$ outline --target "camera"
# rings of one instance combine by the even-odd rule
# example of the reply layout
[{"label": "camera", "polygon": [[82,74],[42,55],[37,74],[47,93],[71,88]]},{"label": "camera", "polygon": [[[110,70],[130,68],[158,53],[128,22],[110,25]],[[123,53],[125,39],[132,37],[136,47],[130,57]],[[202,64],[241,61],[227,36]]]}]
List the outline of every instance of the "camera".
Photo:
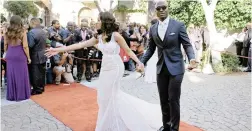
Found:
[{"label": "camera", "polygon": [[94,56],[94,51],[92,50],[90,50],[88,55],[88,59],[92,58],[93,54]]},{"label": "camera", "polygon": [[50,69],[51,68],[51,64],[50,59],[47,59],[46,64],[46,69]]}]

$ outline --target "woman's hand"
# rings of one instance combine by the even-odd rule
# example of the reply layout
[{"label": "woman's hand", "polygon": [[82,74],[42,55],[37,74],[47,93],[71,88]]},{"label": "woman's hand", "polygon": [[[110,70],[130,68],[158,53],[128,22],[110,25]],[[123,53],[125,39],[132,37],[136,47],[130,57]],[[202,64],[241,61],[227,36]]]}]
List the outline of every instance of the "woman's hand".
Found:
[{"label": "woman's hand", "polygon": [[28,64],[31,64],[31,59],[28,59]]},{"label": "woman's hand", "polygon": [[51,48],[49,49],[48,49],[44,52],[47,52],[45,54],[48,58],[52,56],[56,55],[60,52],[56,49],[58,48]]}]

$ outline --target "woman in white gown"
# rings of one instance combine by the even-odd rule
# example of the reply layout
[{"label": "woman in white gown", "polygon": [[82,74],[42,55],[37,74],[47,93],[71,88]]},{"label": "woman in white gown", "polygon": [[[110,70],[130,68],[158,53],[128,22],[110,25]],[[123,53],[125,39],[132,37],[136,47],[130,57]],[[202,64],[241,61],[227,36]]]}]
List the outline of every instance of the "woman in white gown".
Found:
[{"label": "woman in white gown", "polygon": [[144,78],[145,82],[150,83],[156,83],[156,64],[158,60],[158,55],[157,50],[156,50],[152,57],[150,59],[147,63],[146,71],[145,72],[145,76]]},{"label": "woman in white gown", "polygon": [[143,65],[129,48],[121,35],[113,29],[115,20],[114,16],[108,12],[103,12],[105,13],[100,14],[101,24],[101,32],[99,36],[95,38],[95,37],[87,41],[65,47],[49,49],[46,54],[49,57],[58,53],[59,52],[74,50],[95,45],[101,50],[103,54],[101,71],[99,78],[99,85],[97,88],[97,100],[99,108],[97,123],[95,131],[157,131],[162,124],[162,120],[161,109],[159,105],[155,104],[148,103],[142,100],[127,94],[120,90],[120,86],[121,80],[123,76],[124,72],[124,65],[122,60],[119,55],[120,47],[124,49],[129,55],[132,59],[138,63],[138,68],[143,70],[144,66]]}]

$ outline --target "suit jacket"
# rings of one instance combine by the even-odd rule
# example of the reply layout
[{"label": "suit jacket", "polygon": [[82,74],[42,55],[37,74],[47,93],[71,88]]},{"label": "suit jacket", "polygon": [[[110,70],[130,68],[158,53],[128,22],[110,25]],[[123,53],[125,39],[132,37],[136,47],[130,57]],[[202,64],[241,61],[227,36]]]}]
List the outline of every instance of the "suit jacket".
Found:
[{"label": "suit jacket", "polygon": [[27,36],[28,38],[28,43],[30,51],[31,63],[32,64],[42,64],[46,62],[47,61],[47,57],[43,54],[45,54],[46,44],[46,39],[47,39],[45,31],[39,27],[35,28],[34,28],[29,31]]},{"label": "suit jacket", "polygon": [[168,26],[163,42],[160,38],[158,34],[158,26],[159,22],[158,22],[152,26],[151,26],[149,34],[149,46],[146,52],[142,58],[142,61],[145,65],[150,58],[151,58],[154,53],[156,49],[157,46],[158,50],[158,55],[157,70],[157,74],[159,74],[160,73],[163,66],[165,64],[171,75],[176,75],[184,73],[185,71],[184,63],[182,54],[181,49],[181,43],[183,47],[189,59],[189,60],[194,59],[195,59],[195,55],[191,44],[186,31],[185,25],[182,23],[170,18]]},{"label": "suit jacket", "polygon": [[[75,51],[75,56],[80,57],[82,57],[87,58],[88,56],[89,50],[91,49],[80,49]],[[81,33],[81,29],[77,29],[76,31],[75,29],[75,35],[74,35],[76,42],[80,42],[83,41],[82,34]],[[87,31],[86,36],[86,40],[87,40],[91,39],[93,35],[92,31],[88,30]]]},{"label": "suit jacket", "polygon": [[[63,40],[63,42],[65,41],[64,40],[72,34],[76,35],[75,34],[75,31],[72,31],[72,32],[67,29],[65,30],[64,30],[62,34],[63,34],[63,38],[62,36]],[[76,38],[74,35],[73,37],[69,39],[70,40],[64,43],[65,45],[66,43],[66,46],[71,45],[76,43]]]},{"label": "suit jacket", "polygon": [[[75,32],[76,42],[80,42],[84,39],[82,39],[81,29],[79,29],[75,30]],[[86,36],[86,40],[87,40],[91,39],[93,35],[92,31],[88,30],[87,31]]]}]

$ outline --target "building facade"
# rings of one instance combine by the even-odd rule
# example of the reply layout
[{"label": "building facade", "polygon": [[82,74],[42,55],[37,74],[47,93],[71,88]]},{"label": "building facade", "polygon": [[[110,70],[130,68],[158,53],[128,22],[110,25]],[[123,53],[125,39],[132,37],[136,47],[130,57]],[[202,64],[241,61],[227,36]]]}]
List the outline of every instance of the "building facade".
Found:
[{"label": "building facade", "polygon": [[51,24],[52,19],[55,19],[51,17],[55,16],[52,14],[51,8],[52,10],[52,5],[51,0],[41,0],[39,1],[35,1],[34,3],[38,6],[39,10],[38,17],[42,19],[43,21],[42,25],[46,26],[50,26]]}]

